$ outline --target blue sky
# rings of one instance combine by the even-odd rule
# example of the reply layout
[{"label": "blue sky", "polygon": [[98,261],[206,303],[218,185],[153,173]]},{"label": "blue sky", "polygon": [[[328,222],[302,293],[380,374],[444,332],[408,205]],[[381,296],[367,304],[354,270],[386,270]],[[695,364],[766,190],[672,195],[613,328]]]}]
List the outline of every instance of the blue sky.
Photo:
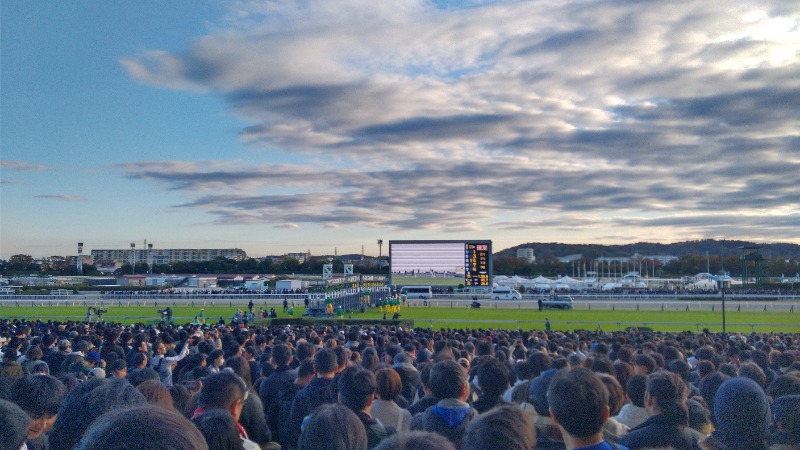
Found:
[{"label": "blue sky", "polygon": [[37,2],[10,0],[1,5],[0,259],[19,253],[41,256],[74,254],[77,242],[91,248],[125,248],[146,239],[157,247],[243,248],[252,256],[311,250],[312,254],[378,253],[377,239],[492,239],[496,251],[525,242],[621,243],[711,238],[800,243],[800,4],[782,1],[680,2],[642,1],[425,2],[315,1]]}]

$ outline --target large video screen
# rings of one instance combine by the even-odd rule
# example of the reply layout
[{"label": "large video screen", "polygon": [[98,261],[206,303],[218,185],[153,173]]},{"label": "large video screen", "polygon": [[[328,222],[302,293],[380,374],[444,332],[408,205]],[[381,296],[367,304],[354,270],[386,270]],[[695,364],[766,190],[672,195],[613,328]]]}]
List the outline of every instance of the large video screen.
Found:
[{"label": "large video screen", "polygon": [[492,249],[490,240],[422,240],[420,241],[389,241],[391,284],[398,286],[416,285],[445,286],[492,287]]}]

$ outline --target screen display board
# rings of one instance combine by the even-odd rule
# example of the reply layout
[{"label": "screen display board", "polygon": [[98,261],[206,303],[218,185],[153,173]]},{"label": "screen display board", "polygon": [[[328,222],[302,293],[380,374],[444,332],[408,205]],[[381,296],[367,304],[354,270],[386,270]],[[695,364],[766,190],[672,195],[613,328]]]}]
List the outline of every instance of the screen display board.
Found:
[{"label": "screen display board", "polygon": [[427,285],[436,286],[492,287],[492,256],[490,240],[420,240],[418,241],[389,241],[391,284],[398,286],[412,285],[423,286]]}]

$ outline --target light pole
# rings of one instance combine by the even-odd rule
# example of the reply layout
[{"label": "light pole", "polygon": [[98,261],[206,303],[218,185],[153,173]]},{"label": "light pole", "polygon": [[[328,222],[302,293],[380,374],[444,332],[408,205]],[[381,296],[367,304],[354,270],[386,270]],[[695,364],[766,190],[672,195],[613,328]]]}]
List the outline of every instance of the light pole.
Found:
[{"label": "light pole", "polygon": [[130,243],[131,252],[132,268],[132,275],[136,274],[135,273],[136,256],[135,253],[135,243],[131,242],[133,243]]},{"label": "light pole", "polygon": [[726,333],[726,321],[725,298],[725,277],[723,273],[722,280],[718,279],[719,286],[721,291],[722,315],[722,319],[723,333]]},{"label": "light pole", "polygon": [[379,271],[382,267],[382,251],[383,239],[377,239],[377,243],[379,247],[378,265]]}]

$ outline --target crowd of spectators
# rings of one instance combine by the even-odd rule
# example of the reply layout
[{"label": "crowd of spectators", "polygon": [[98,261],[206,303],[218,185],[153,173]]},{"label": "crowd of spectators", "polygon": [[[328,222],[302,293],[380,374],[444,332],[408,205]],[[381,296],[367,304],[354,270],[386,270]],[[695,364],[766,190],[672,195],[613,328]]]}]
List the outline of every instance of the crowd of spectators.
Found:
[{"label": "crowd of spectators", "polygon": [[0,450],[11,449],[314,449],[640,449],[645,448],[759,450],[800,449],[800,334],[770,333],[751,334],[579,331],[438,330],[408,329],[397,326],[302,326],[160,325],[2,320],[0,324]]}]

